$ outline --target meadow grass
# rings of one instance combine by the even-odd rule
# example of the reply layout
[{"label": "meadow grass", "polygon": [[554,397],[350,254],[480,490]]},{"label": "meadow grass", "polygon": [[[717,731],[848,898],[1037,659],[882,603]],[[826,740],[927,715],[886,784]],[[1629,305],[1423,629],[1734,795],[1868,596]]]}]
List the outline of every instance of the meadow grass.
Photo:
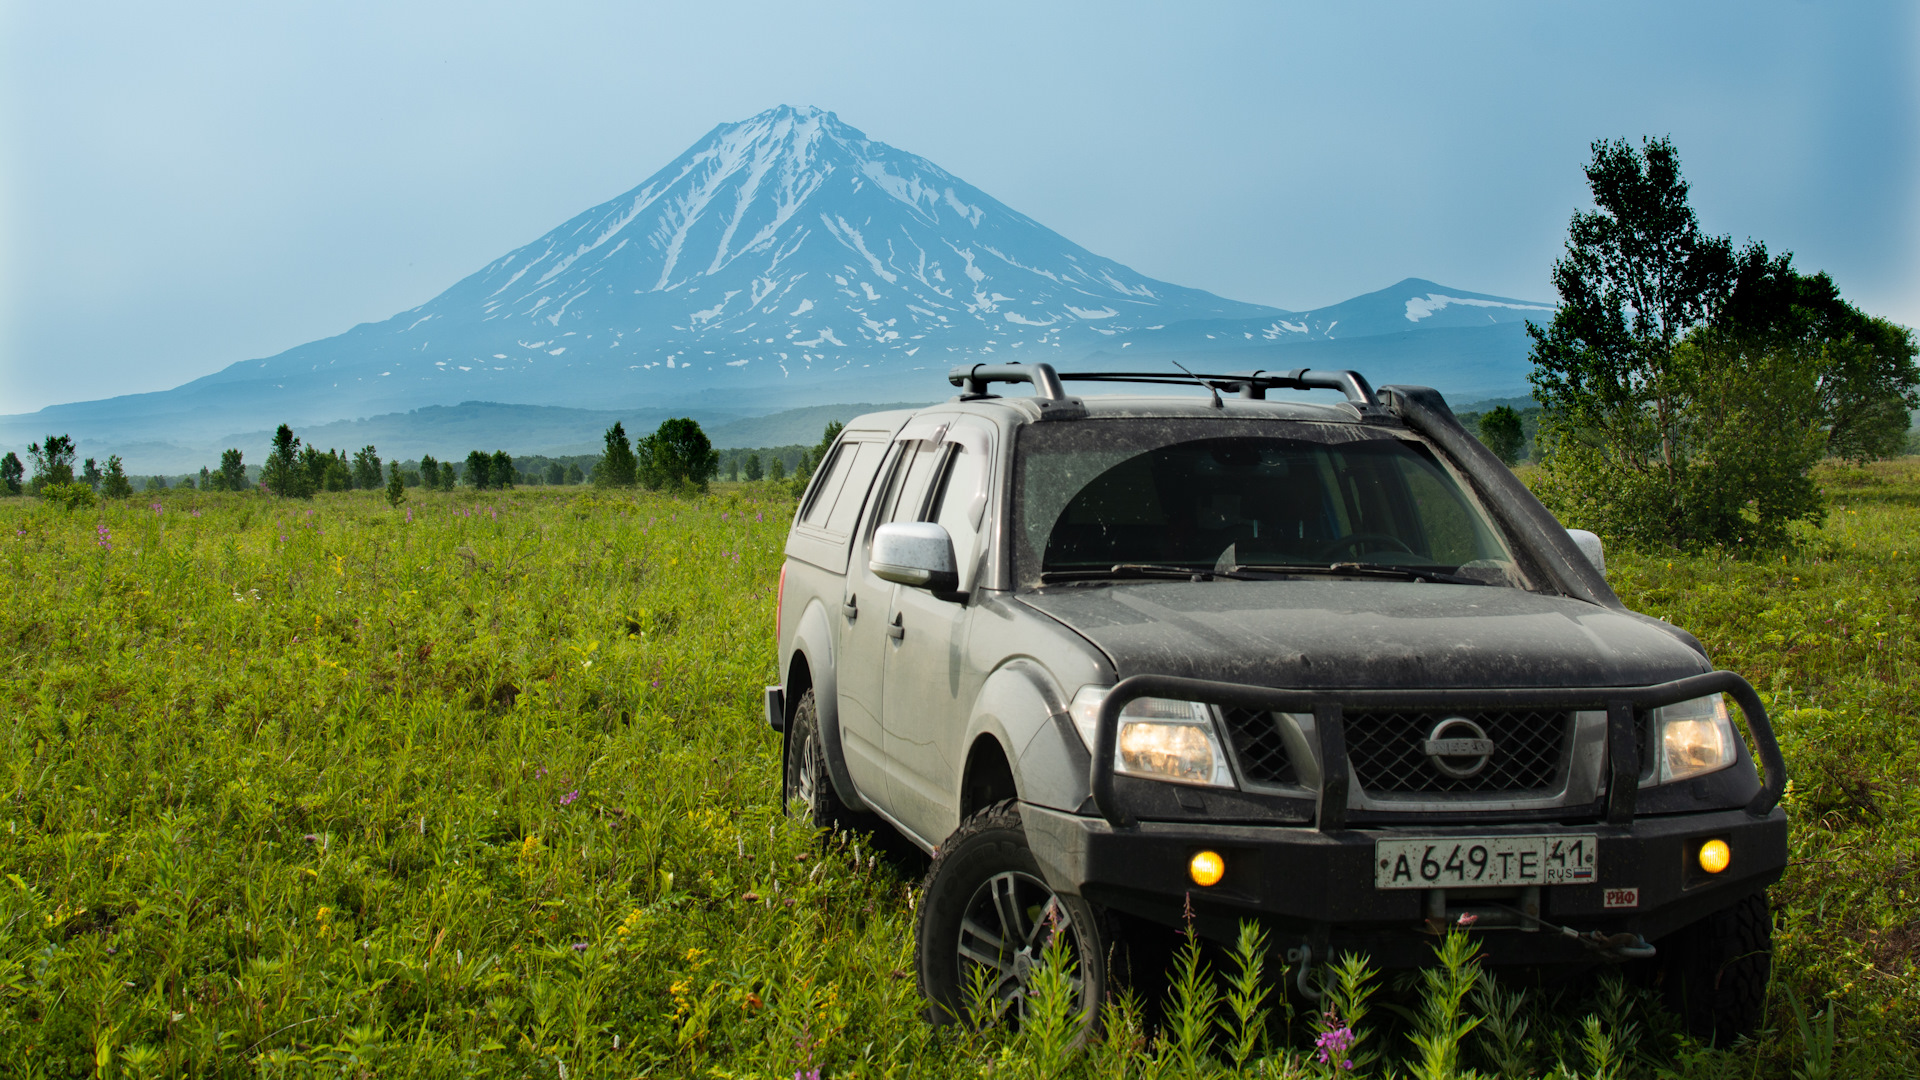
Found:
[{"label": "meadow grass", "polygon": [[1352,1075],[1314,1046],[1350,1047],[1362,1074],[1684,1076],[1900,1075],[1920,1046],[1916,690],[1914,619],[1920,598],[1920,466],[1909,461],[1824,474],[1834,514],[1785,559],[1613,557],[1613,580],[1630,603],[1689,627],[1768,696],[1792,771],[1793,866],[1775,894],[1780,930],[1773,1029],[1753,1045],[1711,1051],[1689,1043],[1645,996],[1614,980],[1555,995],[1511,991],[1478,972],[1461,946],[1432,980],[1383,979],[1356,962],[1332,975],[1333,1018],[1260,991],[1284,966],[1254,945],[1183,957],[1166,1007],[1116,1001],[1106,1038],[1086,1051],[1062,1044],[1043,1007],[1024,1033],[928,1028],[912,975],[912,869],[849,837],[822,843],[778,808],[779,738],[760,721],[759,689],[774,678],[771,609],[792,500],[762,485],[727,486],[698,500],[574,490],[424,494],[393,510],[371,492],[322,496],[308,503],[182,492],[71,511],[27,499],[0,500],[0,707],[6,708],[6,793],[0,829],[0,1072],[23,1076],[319,1075],[714,1076],[718,1077]]}]

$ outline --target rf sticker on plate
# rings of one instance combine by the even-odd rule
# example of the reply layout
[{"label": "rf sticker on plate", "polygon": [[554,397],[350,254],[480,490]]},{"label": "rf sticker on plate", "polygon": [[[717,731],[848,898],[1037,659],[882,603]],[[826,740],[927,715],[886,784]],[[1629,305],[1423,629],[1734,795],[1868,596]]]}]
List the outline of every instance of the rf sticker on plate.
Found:
[{"label": "rf sticker on plate", "polygon": [[1632,888],[1609,888],[1604,891],[1604,909],[1636,908],[1639,906],[1639,892],[1638,887]]}]

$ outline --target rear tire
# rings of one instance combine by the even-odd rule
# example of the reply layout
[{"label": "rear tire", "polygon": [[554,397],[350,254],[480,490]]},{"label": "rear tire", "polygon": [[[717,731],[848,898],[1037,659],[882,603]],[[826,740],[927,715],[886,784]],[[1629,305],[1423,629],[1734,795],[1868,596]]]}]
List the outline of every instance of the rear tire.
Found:
[{"label": "rear tire", "polygon": [[876,820],[869,815],[853,811],[842,802],[831,780],[825,748],[820,735],[818,714],[814,691],[808,688],[798,703],[788,727],[784,773],[784,802],[789,816],[806,821],[816,828],[862,832],[872,831]]},{"label": "rear tire", "polygon": [[1764,1017],[1765,996],[1771,968],[1772,920],[1764,892],[1743,897],[1738,902],[1666,937],[1660,943],[1661,982],[1666,1001],[1695,1036],[1722,1048],[1758,1030]]},{"label": "rear tire", "polygon": [[1057,893],[1048,885],[1028,845],[1016,803],[1010,800],[992,805],[966,820],[939,849],[920,893],[915,957],[921,993],[928,1000],[927,1019],[937,1025],[967,1020],[967,991],[976,969],[986,969],[992,981],[992,1018],[1017,1029],[1024,1017],[1031,981],[1049,939],[1066,934],[1072,954],[1079,1020],[1076,1043],[1085,1043],[1097,1029],[1099,1008],[1107,989],[1107,966],[1111,935],[1099,913],[1081,897]]}]

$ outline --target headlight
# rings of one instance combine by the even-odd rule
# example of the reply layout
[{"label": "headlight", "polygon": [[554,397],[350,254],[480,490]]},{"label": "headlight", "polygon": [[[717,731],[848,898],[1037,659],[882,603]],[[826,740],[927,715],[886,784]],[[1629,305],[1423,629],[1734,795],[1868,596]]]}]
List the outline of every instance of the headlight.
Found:
[{"label": "headlight", "polygon": [[1657,783],[1688,778],[1726,767],[1737,759],[1737,741],[1722,696],[1716,694],[1655,709],[1654,713],[1659,739]]},{"label": "headlight", "polygon": [[[1116,741],[1114,771],[1120,774],[1208,786],[1233,787],[1233,780],[1213,724],[1211,708],[1198,702],[1148,697],[1132,700],[1122,711]],[[1089,749],[1095,747],[1097,716],[1110,688],[1088,685],[1077,692],[1069,709],[1075,725]]]}]

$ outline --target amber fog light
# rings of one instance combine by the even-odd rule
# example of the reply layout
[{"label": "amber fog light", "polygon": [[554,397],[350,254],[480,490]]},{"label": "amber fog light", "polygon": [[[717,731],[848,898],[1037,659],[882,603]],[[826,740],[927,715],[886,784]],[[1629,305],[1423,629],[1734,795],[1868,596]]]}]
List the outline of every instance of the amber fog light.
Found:
[{"label": "amber fog light", "polygon": [[1731,857],[1729,845],[1722,839],[1713,839],[1703,843],[1699,850],[1698,861],[1701,869],[1710,874],[1719,874],[1730,865]]},{"label": "amber fog light", "polygon": [[1204,850],[1197,853],[1191,858],[1189,868],[1191,879],[1200,886],[1207,887],[1217,884],[1224,877],[1225,865],[1223,857],[1215,851]]}]

